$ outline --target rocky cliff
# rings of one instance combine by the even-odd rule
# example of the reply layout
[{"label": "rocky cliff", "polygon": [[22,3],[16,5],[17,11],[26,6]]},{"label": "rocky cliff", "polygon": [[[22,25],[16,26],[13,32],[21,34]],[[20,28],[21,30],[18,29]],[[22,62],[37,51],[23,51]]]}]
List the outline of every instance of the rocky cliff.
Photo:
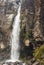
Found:
[{"label": "rocky cliff", "polygon": [[41,1],[41,16],[40,14],[41,18],[40,21],[41,19],[42,28],[42,32],[44,37],[44,1],[42,0]]},{"label": "rocky cliff", "polygon": [[[33,1],[32,0],[26,0],[22,3],[22,7],[21,7],[21,33],[20,33],[20,40],[21,40],[21,57],[26,57],[27,56],[28,59],[30,54],[30,57],[33,56],[32,52],[31,51],[33,51],[33,46],[31,42],[33,41],[33,33],[32,33],[32,30],[33,30],[33,24],[35,24],[33,22],[34,21],[34,13],[35,11],[34,10],[35,7],[34,7],[34,0]],[[30,51],[30,52],[29,51]],[[22,54],[23,53],[23,54]]]},{"label": "rocky cliff", "polygon": [[[22,58],[27,59],[33,58],[34,54],[33,56],[34,51],[36,53],[35,51],[39,46],[41,50],[41,44],[42,45],[44,46],[44,32],[43,34],[44,28],[43,30],[44,24],[43,22],[44,18],[43,20],[44,15],[43,14],[43,10],[41,9],[44,9],[43,6],[44,8],[43,2],[44,4],[44,1],[38,0],[26,0],[22,3],[21,12],[21,28],[20,37],[21,51],[21,58],[24,59]],[[39,48],[37,52],[38,54],[39,50]],[[41,51],[44,49],[43,47],[43,49]],[[39,53],[38,55],[40,55]],[[41,54],[41,56],[42,56],[42,55]],[[39,57],[38,56],[38,58],[39,58]]]},{"label": "rocky cliff", "polygon": [[[20,36],[20,47],[21,45],[20,50],[20,59],[21,59],[26,62],[28,61],[26,60],[30,61],[31,59],[31,63],[34,63],[34,65],[38,65],[37,64],[40,65],[40,63],[43,63],[43,64],[43,65],[44,65],[44,64],[43,61],[44,62],[44,14],[43,16],[44,12],[44,1],[42,0],[22,0],[21,11],[21,24],[20,29],[21,27]],[[4,5],[4,2],[3,5],[1,4],[0,5],[0,60],[3,60],[5,57],[6,59],[10,57],[10,52],[11,48],[10,45],[11,47],[10,40],[10,33],[11,35],[13,21],[16,14],[16,11],[18,7],[18,2],[21,0],[15,0],[15,4],[14,5],[14,0],[9,1],[9,2],[8,4],[8,0],[7,1]],[[1,3],[2,3],[1,1],[4,1],[2,0],[1,0],[0,3]],[[39,62],[39,64],[37,63]]]},{"label": "rocky cliff", "polygon": [[[10,41],[11,41],[10,39],[12,38],[10,36],[11,36],[11,32],[12,32],[12,24],[13,24],[14,18],[16,16],[16,13],[17,13],[18,4],[17,5],[18,1],[14,1],[14,0],[12,0],[10,1],[10,0],[2,0],[0,1],[0,60],[7,59],[10,58],[10,52],[11,52],[11,44],[10,44]],[[16,3],[17,2],[17,3]]]}]

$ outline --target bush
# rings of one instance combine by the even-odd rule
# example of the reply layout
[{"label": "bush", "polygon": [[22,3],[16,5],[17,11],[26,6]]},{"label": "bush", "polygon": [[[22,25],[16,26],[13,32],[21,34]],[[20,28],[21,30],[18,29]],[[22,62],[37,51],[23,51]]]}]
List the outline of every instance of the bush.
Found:
[{"label": "bush", "polygon": [[44,45],[41,46],[35,50],[34,56],[37,61],[38,59],[42,62],[44,62]]}]

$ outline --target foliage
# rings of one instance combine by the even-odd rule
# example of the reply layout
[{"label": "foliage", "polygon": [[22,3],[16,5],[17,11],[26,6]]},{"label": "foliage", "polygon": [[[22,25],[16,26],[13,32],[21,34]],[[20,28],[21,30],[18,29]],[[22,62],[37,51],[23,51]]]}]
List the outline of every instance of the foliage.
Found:
[{"label": "foliage", "polygon": [[38,59],[42,62],[44,62],[44,45],[41,46],[35,50],[34,56],[37,61]]}]

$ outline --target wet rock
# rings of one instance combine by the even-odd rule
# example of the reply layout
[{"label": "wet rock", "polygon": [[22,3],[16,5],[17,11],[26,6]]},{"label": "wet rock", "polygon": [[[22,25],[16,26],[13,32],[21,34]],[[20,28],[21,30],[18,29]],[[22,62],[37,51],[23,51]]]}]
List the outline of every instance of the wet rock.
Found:
[{"label": "wet rock", "polygon": [[2,65],[9,65],[5,63],[5,64]]},{"label": "wet rock", "polygon": [[27,65],[31,65],[33,64],[29,61],[29,62],[25,64]]},{"label": "wet rock", "polygon": [[4,62],[6,63],[1,63],[0,65],[24,65],[24,63],[20,62]]},{"label": "wet rock", "polygon": [[36,62],[32,65],[40,65],[40,63],[38,62]]},{"label": "wet rock", "polygon": [[32,58],[31,61],[32,65],[35,61],[35,58]]}]

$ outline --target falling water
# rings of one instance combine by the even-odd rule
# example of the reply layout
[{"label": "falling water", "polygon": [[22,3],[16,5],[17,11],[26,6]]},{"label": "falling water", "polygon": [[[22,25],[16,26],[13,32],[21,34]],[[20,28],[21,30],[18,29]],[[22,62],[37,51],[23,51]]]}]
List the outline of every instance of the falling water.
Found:
[{"label": "falling water", "polygon": [[[19,40],[20,28],[20,14],[21,6],[19,6],[17,14],[15,18],[14,19],[13,28],[11,38],[12,42],[10,43],[12,44],[11,47],[11,59],[6,61],[7,62],[17,62],[15,61],[21,62],[21,60],[19,60],[19,55],[20,55],[19,51],[20,47],[19,44]],[[25,63],[22,64],[25,65]]]},{"label": "falling water", "polygon": [[20,14],[21,6],[19,6],[17,14],[15,18],[14,19],[13,28],[11,36],[11,45],[12,43],[11,48],[11,59],[10,59],[5,62],[14,62],[19,61],[19,55],[20,55],[19,51],[20,47],[19,44],[19,40],[20,28]]},{"label": "falling water", "polygon": [[20,27],[20,12],[21,6],[19,6],[17,14],[14,20],[12,33],[12,40],[11,53],[11,60],[16,61],[19,59],[19,39]]}]

